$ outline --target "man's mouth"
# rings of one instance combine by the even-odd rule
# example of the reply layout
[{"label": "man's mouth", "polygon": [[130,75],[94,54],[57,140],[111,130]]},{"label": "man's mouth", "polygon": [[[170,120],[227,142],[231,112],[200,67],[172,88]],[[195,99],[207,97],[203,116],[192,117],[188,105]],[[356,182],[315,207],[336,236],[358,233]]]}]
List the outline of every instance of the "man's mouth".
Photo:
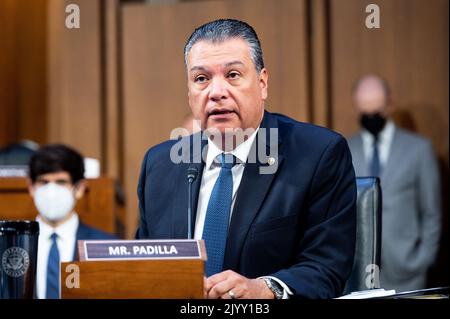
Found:
[{"label": "man's mouth", "polygon": [[234,110],[226,109],[214,109],[210,111],[208,115],[211,116],[216,117],[227,116],[235,113],[235,111]]}]

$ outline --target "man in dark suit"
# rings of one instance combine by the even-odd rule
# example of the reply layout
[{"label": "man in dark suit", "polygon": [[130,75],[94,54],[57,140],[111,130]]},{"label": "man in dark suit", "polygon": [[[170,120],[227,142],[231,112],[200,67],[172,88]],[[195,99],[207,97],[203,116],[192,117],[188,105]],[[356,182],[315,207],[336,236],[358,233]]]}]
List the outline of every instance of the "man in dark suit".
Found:
[{"label": "man in dark suit", "polygon": [[42,299],[46,298],[51,299],[59,298],[59,263],[71,261],[78,259],[76,246],[77,240],[100,239],[114,239],[114,236],[83,224],[79,219],[77,213],[73,210],[77,200],[83,196],[85,190],[84,175],[84,160],[80,153],[64,145],[56,144],[45,146],[39,149],[32,157],[29,164],[29,190],[39,214],[37,218],[40,228],[37,268],[36,293],[38,298]]},{"label": "man in dark suit", "polygon": [[260,44],[255,31],[246,23],[230,19],[213,21],[196,29],[185,46],[185,59],[188,79],[189,103],[195,119],[201,122],[202,132],[177,140],[168,141],[151,148],[144,157],[138,188],[141,216],[137,238],[188,238],[187,197],[188,184],[187,171],[199,176],[192,182],[193,196],[193,238],[204,239],[208,257],[206,264],[205,296],[209,298],[332,298],[340,295],[352,268],[355,243],[356,193],[355,178],[349,150],[344,138],[335,132],[264,111],[264,102],[267,98],[268,74],[264,66]]}]

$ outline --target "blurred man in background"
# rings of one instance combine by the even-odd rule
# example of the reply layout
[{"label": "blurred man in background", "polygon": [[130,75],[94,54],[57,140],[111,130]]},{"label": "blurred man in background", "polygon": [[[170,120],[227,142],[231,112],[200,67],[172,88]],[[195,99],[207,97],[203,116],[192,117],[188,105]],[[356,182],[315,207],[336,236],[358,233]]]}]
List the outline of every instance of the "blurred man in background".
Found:
[{"label": "blurred man in background", "polygon": [[380,176],[382,192],[382,233],[380,283],[382,288],[404,291],[425,288],[427,271],[435,261],[438,250],[441,226],[441,193],[437,162],[430,141],[423,137],[397,127],[390,118],[391,110],[390,90],[386,81],[376,75],[366,75],[356,82],[353,92],[354,103],[360,116],[361,132],[349,138],[349,144],[352,154],[356,176]]},{"label": "blurred man in background", "polygon": [[84,173],[84,163],[82,155],[76,151],[64,145],[54,145],[42,146],[32,157],[29,164],[29,192],[33,199],[39,214],[36,219],[39,223],[40,229],[36,285],[37,298],[59,299],[59,262],[68,262],[77,259],[76,246],[77,240],[100,239],[113,239],[113,236],[83,224],[74,210],[75,204],[83,195],[85,190]]}]

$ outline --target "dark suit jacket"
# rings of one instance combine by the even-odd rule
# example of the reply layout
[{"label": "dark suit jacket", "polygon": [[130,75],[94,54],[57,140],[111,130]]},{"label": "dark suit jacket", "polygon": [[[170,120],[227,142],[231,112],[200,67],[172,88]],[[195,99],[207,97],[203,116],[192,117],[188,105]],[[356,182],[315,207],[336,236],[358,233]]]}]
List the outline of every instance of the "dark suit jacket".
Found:
[{"label": "dark suit jacket", "polygon": [[[273,174],[260,174],[259,167],[268,165],[267,161],[254,163],[247,162],[238,191],[231,219],[224,261],[224,270],[230,269],[250,278],[267,275],[275,276],[287,284],[298,297],[315,298],[331,298],[340,294],[352,268],[355,243],[356,225],[356,185],[351,156],[345,139],[340,135],[327,129],[295,121],[282,115],[265,112],[260,128],[278,128],[278,170]],[[194,164],[185,163],[175,164],[170,159],[171,147],[180,142],[171,140],[149,149],[143,161],[138,189],[141,216],[136,238],[166,239],[187,237],[187,197],[188,184],[186,176],[187,169],[192,165],[201,172],[193,184],[194,213],[196,208],[204,163]],[[271,134],[267,134],[265,144],[267,154],[271,153],[269,142]],[[190,155],[198,161],[198,151]],[[183,140],[188,142],[194,140],[194,135]],[[258,149],[257,138],[252,147]]]},{"label": "dark suit jacket", "polygon": [[75,247],[74,256],[73,260],[77,260],[79,259],[78,254],[77,240],[97,240],[118,239],[114,235],[104,232],[92,227],[83,224],[80,220],[76,235],[76,240]]}]

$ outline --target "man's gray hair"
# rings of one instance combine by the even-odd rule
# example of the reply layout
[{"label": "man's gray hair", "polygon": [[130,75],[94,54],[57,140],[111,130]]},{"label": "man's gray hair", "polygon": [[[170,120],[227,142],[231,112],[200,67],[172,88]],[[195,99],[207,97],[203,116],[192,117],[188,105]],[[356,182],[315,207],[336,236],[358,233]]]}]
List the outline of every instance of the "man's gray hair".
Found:
[{"label": "man's gray hair", "polygon": [[215,44],[223,42],[223,41],[235,38],[240,38],[247,42],[250,48],[251,57],[255,65],[257,72],[260,72],[264,67],[263,57],[260,42],[254,29],[245,22],[233,19],[219,19],[205,24],[195,29],[188,40],[184,48],[184,57],[185,65],[187,65],[187,56],[193,45],[202,40],[209,41]]}]

